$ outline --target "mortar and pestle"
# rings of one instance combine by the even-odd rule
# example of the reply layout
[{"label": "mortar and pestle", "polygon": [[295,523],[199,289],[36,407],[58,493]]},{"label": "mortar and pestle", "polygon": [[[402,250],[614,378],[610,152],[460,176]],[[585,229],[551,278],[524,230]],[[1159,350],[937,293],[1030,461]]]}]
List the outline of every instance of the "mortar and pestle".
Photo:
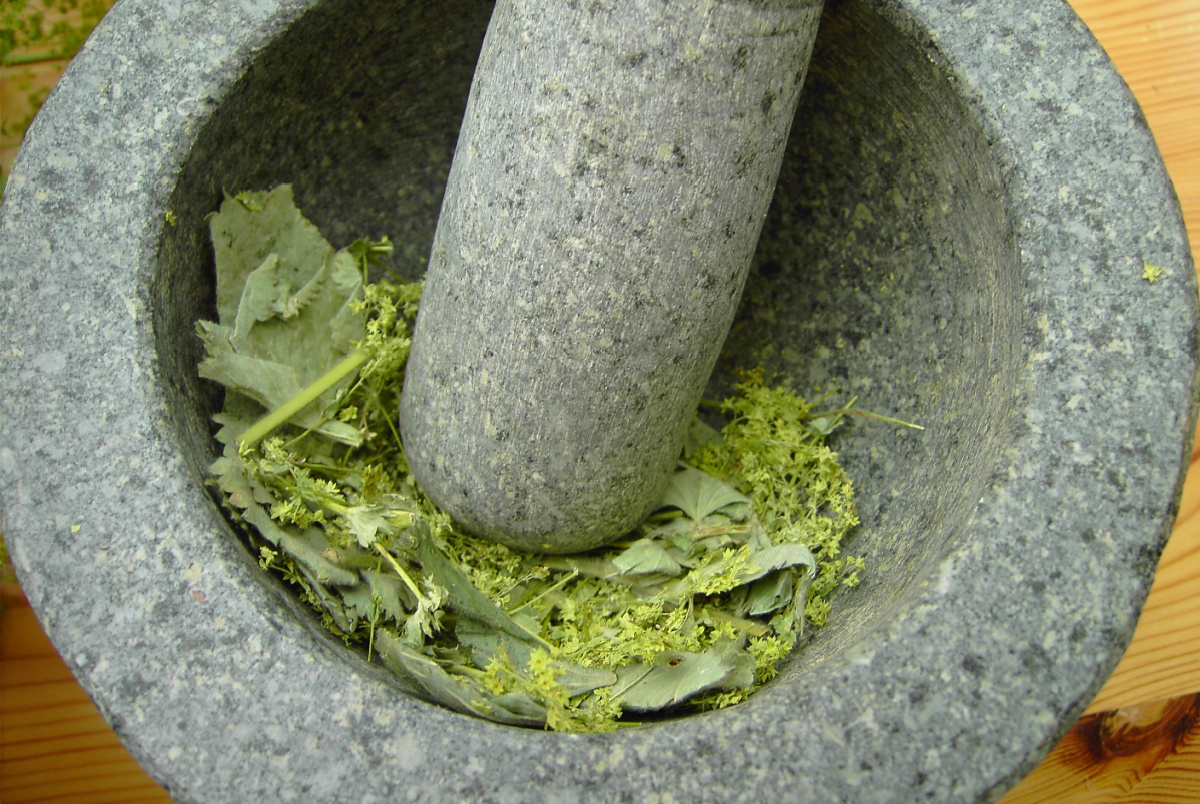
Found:
[{"label": "mortar and pestle", "polygon": [[[203,218],[229,192],[293,182],[301,209],[338,245],[367,232],[400,242],[402,270],[423,272],[491,6],[472,2],[373,3],[306,0],[213,5],[124,0],[97,31],[39,115],[14,168],[0,214],[3,397],[0,401],[0,522],[25,590],[61,654],[134,754],[178,801],[306,800],[531,801],[761,800],[824,801],[993,800],[1031,768],[1090,701],[1127,643],[1173,517],[1196,414],[1196,285],[1177,204],[1141,115],[1099,48],[1065,5],[965,6],[950,2],[831,2],[825,10],[773,198],[709,395],[720,396],[736,367],[761,366],[795,387],[843,385],[865,406],[926,425],[924,432],[856,425],[834,443],[859,488],[862,525],[853,543],[871,569],[773,683],[736,708],[606,735],[568,736],[497,726],[429,705],[320,629],[313,616],[260,570],[203,485],[214,450],[208,421],[220,395],[196,376],[195,320],[213,317],[212,260]],[[1157,282],[1142,279],[1145,261],[1165,268]]]}]

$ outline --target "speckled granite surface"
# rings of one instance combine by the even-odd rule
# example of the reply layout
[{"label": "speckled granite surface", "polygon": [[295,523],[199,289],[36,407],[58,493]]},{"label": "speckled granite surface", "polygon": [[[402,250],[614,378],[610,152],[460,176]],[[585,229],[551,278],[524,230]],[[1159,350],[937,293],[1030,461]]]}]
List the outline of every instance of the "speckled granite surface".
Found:
[{"label": "speckled granite surface", "polygon": [[[201,220],[222,193],[294,181],[302,208],[341,246],[360,233],[404,239],[406,269],[416,271],[427,248],[488,7],[477,3],[230,2],[209,4],[124,0],[69,69],[18,157],[0,214],[0,519],[24,588],[60,652],[133,752],[178,801],[967,801],[991,801],[1035,763],[1086,705],[1126,645],[1171,522],[1196,414],[1196,284],[1175,199],[1141,116],[1099,49],[1067,8],[1056,3],[830,2],[791,145],[723,367],[760,362],[801,387],[838,383],[859,393],[864,407],[922,422],[923,434],[860,423],[836,442],[863,493],[864,524],[852,545],[872,567],[861,589],[839,597],[829,625],[804,646],[782,677],[739,708],[607,735],[571,737],[484,724],[415,700],[358,655],[330,642],[280,587],[264,579],[203,488],[214,392],[195,378],[194,319],[211,313],[211,263]],[[1141,277],[1145,260],[1165,269],[1153,285]]]},{"label": "speckled granite surface", "polygon": [[406,374],[399,420],[409,466],[426,493],[470,532],[529,552],[575,553],[620,539],[658,507],[700,398],[729,331],[774,190],[820,17],[821,0],[713,4],[708,0],[623,2],[604,9],[570,0],[500,0],[485,37],[443,203]]}]

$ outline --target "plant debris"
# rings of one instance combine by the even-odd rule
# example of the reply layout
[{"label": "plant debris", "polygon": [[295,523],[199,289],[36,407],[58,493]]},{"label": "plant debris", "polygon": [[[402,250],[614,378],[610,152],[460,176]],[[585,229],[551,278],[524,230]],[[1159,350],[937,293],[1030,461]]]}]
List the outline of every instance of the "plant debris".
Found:
[{"label": "plant debris", "polygon": [[745,374],[737,395],[718,406],[730,418],[720,434],[697,419],[660,509],[619,544],[569,557],[523,554],[464,533],[422,493],[408,470],[397,425],[399,400],[422,284],[370,277],[385,272],[391,243],[362,240],[336,251],[301,214],[286,186],[227,198],[210,220],[216,260],[218,321],[197,324],[206,352],[199,374],[226,386],[226,401],[216,419],[223,455],[212,466],[214,481],[234,519],[246,526],[263,568],[276,571],[319,612],[327,629],[379,658],[432,700],[464,713],[507,724],[565,731],[608,731],[637,718],[680,707],[719,708],[740,702],[775,674],[806,628],[824,624],[834,588],[855,584],[862,560],[841,554],[841,542],[857,523],[850,482],[824,441],[851,410],[818,411],[792,392],[766,387],[761,371]]}]

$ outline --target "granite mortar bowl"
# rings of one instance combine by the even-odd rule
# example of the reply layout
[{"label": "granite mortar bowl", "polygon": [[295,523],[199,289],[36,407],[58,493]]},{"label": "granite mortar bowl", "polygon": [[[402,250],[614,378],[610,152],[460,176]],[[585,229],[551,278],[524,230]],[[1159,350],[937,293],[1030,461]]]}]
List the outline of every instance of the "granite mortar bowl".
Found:
[{"label": "granite mortar bowl", "polygon": [[[1026,1],[975,6],[948,0],[830,0],[776,199],[712,393],[727,389],[732,368],[759,364],[799,388],[839,385],[865,408],[923,424],[921,432],[858,420],[834,440],[861,491],[862,525],[851,546],[868,560],[861,588],[838,595],[829,625],[813,634],[779,678],[742,706],[604,735],[572,736],[495,726],[425,703],[361,655],[333,641],[281,585],[263,574],[204,486],[217,390],[197,380],[195,320],[214,315],[212,258],[203,217],[229,192],[293,182],[302,208],[338,246],[360,235],[391,235],[402,269],[416,275],[428,247],[489,5],[471,0],[355,4],[349,0],[265,0],[206,3],[124,0],[96,32],[36,120],[11,176],[0,220],[2,369],[0,472],[4,531],[24,589],[61,654],[134,755],[177,801],[993,801],[1037,762],[1093,696],[1125,648],[1174,516],[1196,411],[1196,285],[1178,205],[1142,116],[1100,49],[1066,5]],[[1164,268],[1156,283],[1142,279],[1145,261]]]}]

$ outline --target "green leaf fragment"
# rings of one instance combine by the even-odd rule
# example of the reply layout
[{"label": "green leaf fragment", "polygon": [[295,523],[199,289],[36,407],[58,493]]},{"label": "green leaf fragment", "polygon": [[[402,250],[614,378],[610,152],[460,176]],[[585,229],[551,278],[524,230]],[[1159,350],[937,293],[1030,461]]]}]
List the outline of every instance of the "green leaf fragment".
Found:
[{"label": "green leaf fragment", "polygon": [[750,503],[749,498],[737,491],[733,486],[699,470],[689,467],[676,472],[669,482],[661,505],[680,508],[691,519],[699,521],[710,514],[735,503]]},{"label": "green leaf fragment", "polygon": [[719,432],[698,417],[694,417],[687,432],[683,448],[683,455],[685,460],[690,458],[694,454],[711,442],[719,440]]},{"label": "green leaf fragment", "polygon": [[662,653],[650,664],[631,665],[618,671],[618,679],[614,687],[614,696],[623,702],[625,709],[632,712],[660,711],[677,705],[700,693],[714,689],[732,689],[752,686],[754,679],[754,660],[742,650],[742,646],[732,640],[722,640],[708,650],[698,653],[671,651]]},{"label": "green leaf fragment", "polygon": [[751,584],[744,606],[748,616],[760,616],[769,614],[792,602],[796,581],[796,573],[790,569],[771,573]]},{"label": "green leaf fragment", "polygon": [[275,254],[279,262],[278,273],[293,287],[302,287],[317,271],[332,248],[315,226],[306,220],[295,205],[291,185],[282,185],[268,192],[243,193],[232,199],[226,199],[217,213],[210,217],[210,229],[217,268],[217,306],[220,323],[231,325],[235,320],[249,274],[262,265],[269,255]]},{"label": "green leaf fragment", "polygon": [[654,539],[644,538],[635,542],[612,560],[612,564],[618,572],[628,575],[648,574],[652,573],[673,576],[679,575],[683,569],[676,557],[672,556],[670,549]]},{"label": "green leaf fragment", "polygon": [[459,568],[452,563],[433,542],[431,535],[426,531],[418,533],[417,559],[433,581],[447,592],[447,604],[461,616],[493,628],[530,645],[550,647],[541,637],[538,628],[509,614],[480,592]]},{"label": "green leaf fragment", "polygon": [[395,636],[385,629],[377,634],[379,652],[384,661],[401,675],[411,679],[434,701],[456,711],[510,725],[538,727],[544,725],[545,719],[495,706],[490,703],[488,693],[480,687],[472,684],[460,676],[452,676],[434,660]]}]

